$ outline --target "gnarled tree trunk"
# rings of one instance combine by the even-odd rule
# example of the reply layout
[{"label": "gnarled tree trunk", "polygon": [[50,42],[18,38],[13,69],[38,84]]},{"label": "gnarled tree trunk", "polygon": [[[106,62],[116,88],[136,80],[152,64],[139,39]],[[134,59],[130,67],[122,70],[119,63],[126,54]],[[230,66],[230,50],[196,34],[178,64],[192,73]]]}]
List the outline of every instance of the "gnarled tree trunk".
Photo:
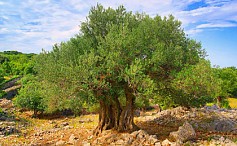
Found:
[{"label": "gnarled tree trunk", "polygon": [[131,89],[130,88],[126,86],[125,88],[126,102],[126,106],[124,107],[120,116],[119,122],[119,126],[118,131],[132,131],[136,129],[138,129],[138,128],[134,123],[134,108],[135,96],[131,93],[133,93]]},{"label": "gnarled tree trunk", "polygon": [[95,136],[96,135],[100,134],[103,130],[113,129],[117,130],[119,126],[119,118],[121,113],[121,109],[120,104],[117,97],[113,99],[107,97],[107,99],[105,100],[100,100],[100,107],[99,118],[99,122],[97,127],[94,131]]},{"label": "gnarled tree trunk", "polygon": [[122,108],[118,99],[118,97],[112,97],[114,98],[108,97],[107,96],[105,100],[100,100],[100,106],[99,121],[98,125],[94,131],[94,134],[97,135],[101,133],[104,130],[112,129],[120,131],[132,131],[138,129],[138,128],[134,123],[134,114],[133,116],[134,110],[134,104],[135,98],[130,89],[129,88],[125,88],[126,102],[126,106]]}]

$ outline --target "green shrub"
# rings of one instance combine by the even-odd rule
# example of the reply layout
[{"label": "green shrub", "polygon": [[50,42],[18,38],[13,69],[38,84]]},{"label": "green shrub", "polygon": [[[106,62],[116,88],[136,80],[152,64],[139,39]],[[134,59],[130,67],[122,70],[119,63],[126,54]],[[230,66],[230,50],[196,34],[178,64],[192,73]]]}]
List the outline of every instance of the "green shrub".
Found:
[{"label": "green shrub", "polygon": [[82,110],[82,103],[80,99],[81,98],[76,97],[72,97],[74,98],[71,98],[69,103],[69,107],[74,114],[76,115],[80,115]]},{"label": "green shrub", "polygon": [[40,85],[40,83],[32,81],[33,82],[29,82],[25,85],[19,90],[19,94],[17,96],[14,100],[14,103],[17,107],[29,109],[34,111],[34,116],[36,116],[38,112],[43,112],[45,110],[45,106],[43,98],[44,98],[44,96],[40,89],[39,83]]},{"label": "green shrub", "polygon": [[4,77],[0,77],[0,85],[5,81]]},{"label": "green shrub", "polygon": [[5,91],[1,90],[0,91],[0,98],[3,98],[7,93]]},{"label": "green shrub", "polygon": [[87,105],[88,106],[87,110],[88,108],[88,112],[97,113],[100,111],[100,107],[99,103],[93,103],[95,104]]},{"label": "green shrub", "polygon": [[220,103],[220,107],[223,108],[230,109],[231,108],[229,102],[227,98],[222,97],[222,99]]}]

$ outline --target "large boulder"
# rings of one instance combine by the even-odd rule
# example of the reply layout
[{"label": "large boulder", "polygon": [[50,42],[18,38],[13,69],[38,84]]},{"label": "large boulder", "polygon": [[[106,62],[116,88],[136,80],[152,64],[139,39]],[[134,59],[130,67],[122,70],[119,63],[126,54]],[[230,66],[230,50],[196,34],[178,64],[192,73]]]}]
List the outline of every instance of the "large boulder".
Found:
[{"label": "large boulder", "polygon": [[170,133],[170,137],[175,140],[181,142],[185,142],[189,140],[194,139],[196,138],[196,134],[194,128],[193,129],[192,125],[187,122],[185,122],[182,127],[181,125],[178,130],[179,131],[173,132]]}]

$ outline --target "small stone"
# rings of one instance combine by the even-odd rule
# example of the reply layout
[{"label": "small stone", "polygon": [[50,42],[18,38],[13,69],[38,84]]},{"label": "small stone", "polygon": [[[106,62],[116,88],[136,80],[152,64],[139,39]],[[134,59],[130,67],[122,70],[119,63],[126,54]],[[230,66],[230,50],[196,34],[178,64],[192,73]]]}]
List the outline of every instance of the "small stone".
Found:
[{"label": "small stone", "polygon": [[72,134],[69,138],[69,139],[68,143],[73,144],[75,144],[77,142],[78,138],[74,136],[76,135]]},{"label": "small stone", "polygon": [[148,139],[149,143],[153,145],[154,144],[158,141],[157,136],[155,135],[150,135]]},{"label": "small stone", "polygon": [[73,129],[73,126],[72,126],[66,125],[68,126],[63,127],[63,129],[68,130],[69,129]]},{"label": "small stone", "polygon": [[137,136],[139,132],[137,131],[135,131],[130,134],[131,135],[134,137],[138,137]]},{"label": "small stone", "polygon": [[173,143],[171,142],[167,139],[166,139],[162,142],[162,146],[169,146]]},{"label": "small stone", "polygon": [[81,119],[80,118],[79,123],[87,123],[94,122],[90,119]]},{"label": "small stone", "polygon": [[225,139],[222,135],[219,139],[220,142],[224,142],[225,140]]},{"label": "small stone", "polygon": [[91,146],[91,144],[89,142],[85,141],[83,141],[82,144],[82,146]]},{"label": "small stone", "polygon": [[53,121],[49,121],[49,124],[55,124],[57,122]]},{"label": "small stone", "polygon": [[117,141],[114,143],[117,145],[124,145],[124,140],[121,139]]},{"label": "small stone", "polygon": [[70,124],[68,122],[64,122],[60,124],[62,125],[60,126],[66,126]]},{"label": "small stone", "polygon": [[90,137],[89,135],[87,139],[89,140],[93,138],[93,135],[90,135]]},{"label": "small stone", "polygon": [[58,141],[58,143],[57,141],[55,145],[57,146],[61,146],[65,145],[65,141],[61,140]]},{"label": "small stone", "polygon": [[156,142],[155,145],[156,146],[162,146],[160,142]]},{"label": "small stone", "polygon": [[148,135],[146,131],[142,130],[139,130],[137,136],[138,139],[140,139],[144,138]]}]

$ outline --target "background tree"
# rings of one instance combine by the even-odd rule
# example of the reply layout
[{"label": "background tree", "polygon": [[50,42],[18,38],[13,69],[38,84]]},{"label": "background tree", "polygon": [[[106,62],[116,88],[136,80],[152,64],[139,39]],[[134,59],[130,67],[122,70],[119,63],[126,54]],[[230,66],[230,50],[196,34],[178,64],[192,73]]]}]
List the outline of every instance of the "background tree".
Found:
[{"label": "background tree", "polygon": [[223,81],[222,87],[225,92],[227,92],[228,95],[226,96],[235,96],[236,98],[237,94],[237,69],[234,67],[228,67],[224,68],[216,68],[218,77]]},{"label": "background tree", "polygon": [[87,21],[81,24],[81,32],[75,37],[66,42],[54,46],[52,51],[48,52],[42,52],[37,58],[36,68],[39,76],[46,84],[52,85],[47,89],[54,88],[59,93],[63,92],[63,97],[57,94],[51,95],[49,100],[57,99],[57,102],[70,100],[72,97],[76,97],[86,102],[96,102],[100,103],[99,122],[98,126],[95,130],[95,135],[106,129],[114,129],[120,131],[127,131],[137,129],[133,121],[133,114],[136,98],[140,101],[159,96],[164,97],[165,93],[169,93],[172,98],[173,81],[183,69],[193,66],[199,63],[200,59],[205,57],[205,52],[201,49],[201,45],[193,40],[187,38],[181,27],[181,22],[177,20],[172,16],[161,18],[159,15],[152,18],[145,14],[127,12],[123,6],[114,9],[110,8],[106,9],[100,5],[91,8]]},{"label": "background tree", "polygon": [[5,52],[0,52],[0,65],[1,63],[0,69],[4,74],[5,75],[7,76],[22,75],[30,73],[32,73],[34,64],[33,57],[34,59],[35,54],[25,54],[20,52],[14,51],[3,51]]},{"label": "background tree", "polygon": [[183,68],[183,70],[178,73],[176,78],[173,81],[173,85],[175,93],[177,98],[174,98],[176,104],[177,104],[188,107],[201,107],[205,105],[206,103],[216,101],[213,99],[216,99],[221,93],[221,80],[216,76],[214,71],[211,67],[210,62],[207,61],[203,59],[203,60],[198,61],[200,62],[195,65],[191,65],[187,67]]},{"label": "background tree", "polygon": [[39,112],[43,112],[45,110],[44,97],[45,95],[42,89],[42,86],[40,86],[40,82],[36,80],[38,79],[37,78],[31,75],[29,75],[22,78],[21,82],[22,86],[20,90],[19,89],[19,94],[14,99],[14,103],[17,107],[24,108],[29,110],[33,110],[33,117],[37,116],[38,111]]}]

